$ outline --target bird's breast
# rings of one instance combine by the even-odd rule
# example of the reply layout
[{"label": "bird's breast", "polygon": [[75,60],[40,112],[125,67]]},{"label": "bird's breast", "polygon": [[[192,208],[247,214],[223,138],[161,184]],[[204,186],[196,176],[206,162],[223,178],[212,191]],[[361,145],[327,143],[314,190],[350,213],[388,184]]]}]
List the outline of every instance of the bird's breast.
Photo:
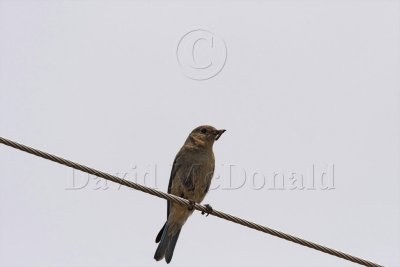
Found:
[{"label": "bird's breast", "polygon": [[193,199],[195,202],[200,203],[204,198],[207,192],[211,182],[214,172],[215,161],[213,155],[203,155],[197,158],[197,170],[194,172],[193,179],[194,184]]}]

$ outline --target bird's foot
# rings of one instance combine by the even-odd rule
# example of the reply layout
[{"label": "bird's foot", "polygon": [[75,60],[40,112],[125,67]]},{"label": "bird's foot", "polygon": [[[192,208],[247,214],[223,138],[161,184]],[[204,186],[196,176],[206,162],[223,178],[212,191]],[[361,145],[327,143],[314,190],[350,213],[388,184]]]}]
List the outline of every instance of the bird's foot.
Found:
[{"label": "bird's foot", "polygon": [[195,201],[191,200],[187,200],[189,201],[189,205],[188,209],[189,211],[193,211],[195,206]]},{"label": "bird's foot", "polygon": [[206,212],[202,211],[201,215],[202,213],[202,215],[206,215],[206,217],[211,213],[213,212],[213,207],[212,209],[211,205],[207,204],[203,205],[206,207]]}]

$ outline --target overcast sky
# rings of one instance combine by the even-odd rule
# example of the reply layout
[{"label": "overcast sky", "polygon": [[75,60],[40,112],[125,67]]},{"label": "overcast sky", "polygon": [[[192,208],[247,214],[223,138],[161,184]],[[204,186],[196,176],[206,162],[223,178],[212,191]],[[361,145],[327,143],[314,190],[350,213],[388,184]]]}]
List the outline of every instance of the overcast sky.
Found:
[{"label": "overcast sky", "polygon": [[[219,1],[213,2],[153,1],[0,1],[0,135],[25,144],[125,178],[166,191],[173,159],[190,131],[198,125],[207,124],[228,130],[215,144],[216,170],[211,190],[204,201],[215,208],[290,234],[388,266],[400,266],[400,52],[400,1]],[[166,262],[156,262],[153,257],[156,246],[154,240],[166,218],[165,200],[97,179],[63,166],[0,145],[0,266],[76,267],[81,266],[118,267],[139,266],[164,266]],[[206,218],[195,212],[182,231],[170,266],[357,266],[344,260],[210,216]]]}]

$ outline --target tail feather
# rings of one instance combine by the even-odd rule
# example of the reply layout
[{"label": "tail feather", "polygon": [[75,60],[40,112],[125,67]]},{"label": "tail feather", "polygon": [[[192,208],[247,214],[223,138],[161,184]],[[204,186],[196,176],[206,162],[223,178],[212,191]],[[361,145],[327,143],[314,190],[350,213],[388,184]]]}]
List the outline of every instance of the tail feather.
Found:
[{"label": "tail feather", "polygon": [[165,223],[159,232],[156,238],[155,242],[158,243],[160,242],[163,232],[166,226],[166,223]]},{"label": "tail feather", "polygon": [[156,250],[154,257],[155,260],[159,261],[163,259],[165,255],[165,252],[167,248],[168,244],[167,235],[168,227],[169,226],[165,225],[164,230],[162,234],[160,242]]},{"label": "tail feather", "polygon": [[154,257],[154,259],[158,261],[161,260],[165,257],[167,264],[171,261],[173,255],[174,249],[176,245],[181,229],[180,229],[173,235],[168,234],[169,225],[166,222],[165,224],[158,235],[157,234],[156,242],[158,241],[160,242],[156,250]]},{"label": "tail feather", "polygon": [[170,238],[169,243],[166,250],[165,254],[165,258],[167,263],[171,263],[170,262],[172,258],[177,241],[181,230],[180,228],[177,233],[173,236]]}]

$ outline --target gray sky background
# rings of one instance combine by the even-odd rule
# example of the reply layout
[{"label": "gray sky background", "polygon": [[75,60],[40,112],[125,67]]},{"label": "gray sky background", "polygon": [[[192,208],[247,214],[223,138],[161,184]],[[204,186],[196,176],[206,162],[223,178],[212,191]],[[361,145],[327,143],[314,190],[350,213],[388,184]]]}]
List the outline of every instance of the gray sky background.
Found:
[{"label": "gray sky background", "polygon": [[[146,184],[166,191],[173,158],[192,128],[204,123],[228,130],[215,145],[217,178],[205,201],[215,208],[291,234],[389,266],[400,266],[400,104],[400,48],[400,1],[240,1],[192,2],[64,1],[0,1],[0,132],[2,136],[113,174],[128,172],[127,178],[144,183],[143,175],[148,172]],[[154,262],[155,237],[165,220],[166,204],[164,200],[112,184],[105,185],[91,178],[87,186],[79,190],[71,190],[73,173],[70,169],[0,145],[0,266],[164,266],[165,262]],[[183,228],[170,266],[357,266],[351,263],[211,216],[205,217],[196,212]],[[218,75],[206,81],[195,81],[184,76],[176,58],[176,47],[185,33],[198,28],[209,30],[224,40],[228,51],[226,65]],[[292,172],[309,180],[315,167],[315,189],[274,190],[268,187],[275,172],[288,178]],[[334,189],[322,191],[319,177],[325,171],[330,182],[334,165]],[[84,173],[75,172],[75,187],[83,186],[88,179]],[[242,183],[244,170],[248,176],[244,185],[237,190],[228,190],[230,179],[234,188]],[[199,44],[200,57],[208,48]],[[229,164],[236,165],[229,176]],[[267,183],[260,190],[263,175]]]}]

